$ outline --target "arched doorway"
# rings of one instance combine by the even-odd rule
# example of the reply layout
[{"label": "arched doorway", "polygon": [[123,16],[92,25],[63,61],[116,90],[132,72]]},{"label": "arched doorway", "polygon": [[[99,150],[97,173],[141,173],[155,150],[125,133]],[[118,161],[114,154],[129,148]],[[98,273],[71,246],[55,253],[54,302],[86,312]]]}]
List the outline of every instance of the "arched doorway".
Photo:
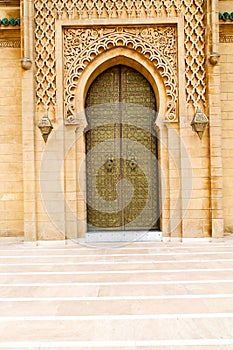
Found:
[{"label": "arched doorway", "polygon": [[94,81],[88,90],[85,107],[88,126],[86,134],[86,146],[87,202],[87,217],[88,231],[123,231],[159,229],[159,194],[157,154],[157,140],[155,131],[153,127],[156,119],[156,101],[152,87],[142,74],[127,66],[117,65],[101,73]]}]

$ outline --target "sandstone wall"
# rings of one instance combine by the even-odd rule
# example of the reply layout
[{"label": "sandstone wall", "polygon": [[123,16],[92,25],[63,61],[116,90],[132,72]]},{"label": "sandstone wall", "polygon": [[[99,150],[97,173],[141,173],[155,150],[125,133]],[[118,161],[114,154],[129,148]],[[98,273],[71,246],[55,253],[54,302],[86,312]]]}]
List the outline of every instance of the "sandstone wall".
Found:
[{"label": "sandstone wall", "polygon": [[[62,232],[66,232],[67,238],[76,237],[76,221],[69,217],[68,211],[64,207],[63,199],[55,184],[63,177],[63,173],[57,173],[56,169],[50,175],[45,172],[46,191],[46,199],[42,195],[41,188],[42,183],[41,172],[42,161],[46,156],[49,163],[60,164],[64,157],[64,145],[75,135],[74,131],[71,137],[72,126],[65,126],[63,131],[62,94],[60,87],[53,90],[59,93],[60,99],[57,105],[59,110],[56,116],[49,110],[49,115],[54,128],[46,146],[43,140],[39,130],[36,126],[44,113],[44,100],[35,117],[34,106],[34,71],[23,72],[20,65],[20,32],[18,27],[0,25],[0,55],[1,61],[0,74],[0,236],[25,236],[27,240],[37,239],[41,240],[64,239],[63,235],[59,232],[58,227],[62,226]],[[230,19],[225,22],[220,21],[220,49],[221,59],[220,63],[221,77],[221,102],[222,136],[215,142],[213,127],[215,119],[215,97],[218,93],[215,86],[208,104],[213,105],[211,126],[212,134],[206,131],[201,142],[189,126],[195,111],[181,113],[179,130],[168,128],[168,147],[175,159],[182,175],[181,189],[177,190],[180,181],[170,160],[169,197],[170,213],[167,217],[164,209],[163,216],[174,226],[173,219],[182,219],[183,228],[178,224],[171,236],[180,237],[183,229],[183,237],[209,237],[211,233],[210,214],[218,205],[210,196],[210,177],[214,175],[210,171],[209,137],[217,152],[221,148],[219,144],[222,140],[223,162],[223,196],[225,231],[233,232],[233,188],[232,184],[233,168],[233,75],[232,71],[233,57],[233,23]],[[77,181],[76,166],[78,145],[76,150],[72,148],[66,156],[64,167],[65,172],[64,187],[65,196],[69,205],[75,214],[84,212],[82,201],[76,191]],[[8,8],[0,7],[0,19],[5,18],[19,17],[19,11],[15,8]],[[220,12],[233,12],[232,1],[223,1],[219,0]],[[24,188],[23,183],[22,134],[24,141]],[[180,78],[180,91],[185,95],[185,82]],[[39,72],[49,79],[48,68],[44,68]],[[191,39],[192,43],[186,42],[186,48],[195,47],[195,40]],[[58,63],[58,76],[62,76],[62,66]],[[57,56],[63,51],[60,46],[55,48]],[[45,45],[38,52],[46,54],[47,46]],[[187,169],[187,163],[191,163],[192,175]],[[34,29],[31,25],[28,30],[34,37]],[[175,193],[179,191],[179,203],[178,207]],[[24,94],[20,93],[23,76]],[[55,72],[51,79],[52,87],[55,82]],[[49,53],[49,57],[54,54],[54,46]],[[31,44],[31,58],[35,51]],[[47,199],[48,208],[41,200]],[[184,49],[183,42],[179,41],[180,48]],[[182,141],[176,140],[175,131]],[[22,113],[22,100],[26,102]],[[215,125],[217,131],[221,130],[221,126]],[[218,183],[211,194],[218,190]],[[47,39],[47,28],[43,34]],[[31,16],[29,23],[34,23]],[[40,23],[40,12],[37,23]],[[47,59],[45,54],[43,62]],[[190,79],[191,85],[194,78]],[[213,75],[211,70],[209,76]]]},{"label": "sandstone wall", "polygon": [[[23,189],[22,166],[22,139],[21,116],[21,82],[20,49],[19,26],[7,26],[1,25],[0,28],[0,116],[0,236],[19,236],[23,235]],[[19,17],[19,10],[0,7],[0,19],[7,18],[15,18]]]},{"label": "sandstone wall", "polygon": [[[222,126],[223,173],[223,183],[224,187],[223,194],[224,216],[225,232],[233,232],[233,188],[232,184],[233,174],[233,68],[233,21],[228,20],[224,21],[220,20],[220,51],[221,59],[220,57],[221,80],[221,104]],[[232,1],[220,1],[220,12],[222,13],[226,12],[230,13],[233,12],[233,5]]]}]

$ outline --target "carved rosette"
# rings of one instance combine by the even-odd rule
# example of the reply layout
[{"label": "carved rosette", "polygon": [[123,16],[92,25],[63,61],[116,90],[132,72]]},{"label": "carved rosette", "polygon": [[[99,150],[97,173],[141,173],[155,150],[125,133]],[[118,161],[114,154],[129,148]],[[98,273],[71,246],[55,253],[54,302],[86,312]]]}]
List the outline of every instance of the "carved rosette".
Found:
[{"label": "carved rosette", "polygon": [[78,81],[81,76],[83,71],[88,64],[97,56],[113,47],[127,47],[140,53],[147,59],[151,61],[160,73],[165,85],[168,99],[167,112],[165,117],[167,121],[175,122],[178,121],[177,105],[178,97],[177,66],[177,55],[176,26],[155,26],[127,27],[121,28],[117,27],[107,28],[100,27],[92,28],[64,28],[63,37],[64,46],[63,50],[64,60],[64,99],[65,118],[72,114],[74,109],[74,102],[75,92]]}]

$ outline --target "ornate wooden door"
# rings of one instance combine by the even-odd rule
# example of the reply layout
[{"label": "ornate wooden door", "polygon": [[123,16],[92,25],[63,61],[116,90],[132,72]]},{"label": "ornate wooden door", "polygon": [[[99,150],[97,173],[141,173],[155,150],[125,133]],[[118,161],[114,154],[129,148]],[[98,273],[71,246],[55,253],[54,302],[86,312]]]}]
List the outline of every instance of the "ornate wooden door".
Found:
[{"label": "ornate wooden door", "polygon": [[159,212],[158,199],[158,188],[156,135],[153,126],[155,119],[156,102],[152,88],[146,79],[138,72],[126,66],[115,66],[102,73],[95,79],[88,92],[86,102],[86,114],[89,126],[86,135],[87,169],[87,215],[89,231],[116,230],[134,230],[157,229]]}]

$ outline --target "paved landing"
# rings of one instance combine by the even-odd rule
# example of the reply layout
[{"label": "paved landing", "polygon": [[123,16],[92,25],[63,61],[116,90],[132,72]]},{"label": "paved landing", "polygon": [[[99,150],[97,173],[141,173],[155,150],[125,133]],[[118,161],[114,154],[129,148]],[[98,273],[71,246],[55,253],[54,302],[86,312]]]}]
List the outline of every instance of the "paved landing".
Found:
[{"label": "paved landing", "polygon": [[96,245],[82,245],[74,244],[65,246],[33,247],[22,245],[0,245],[0,349],[48,349],[131,350],[135,349],[158,350],[202,350],[233,349],[233,239],[222,242],[208,243],[143,243]]}]

